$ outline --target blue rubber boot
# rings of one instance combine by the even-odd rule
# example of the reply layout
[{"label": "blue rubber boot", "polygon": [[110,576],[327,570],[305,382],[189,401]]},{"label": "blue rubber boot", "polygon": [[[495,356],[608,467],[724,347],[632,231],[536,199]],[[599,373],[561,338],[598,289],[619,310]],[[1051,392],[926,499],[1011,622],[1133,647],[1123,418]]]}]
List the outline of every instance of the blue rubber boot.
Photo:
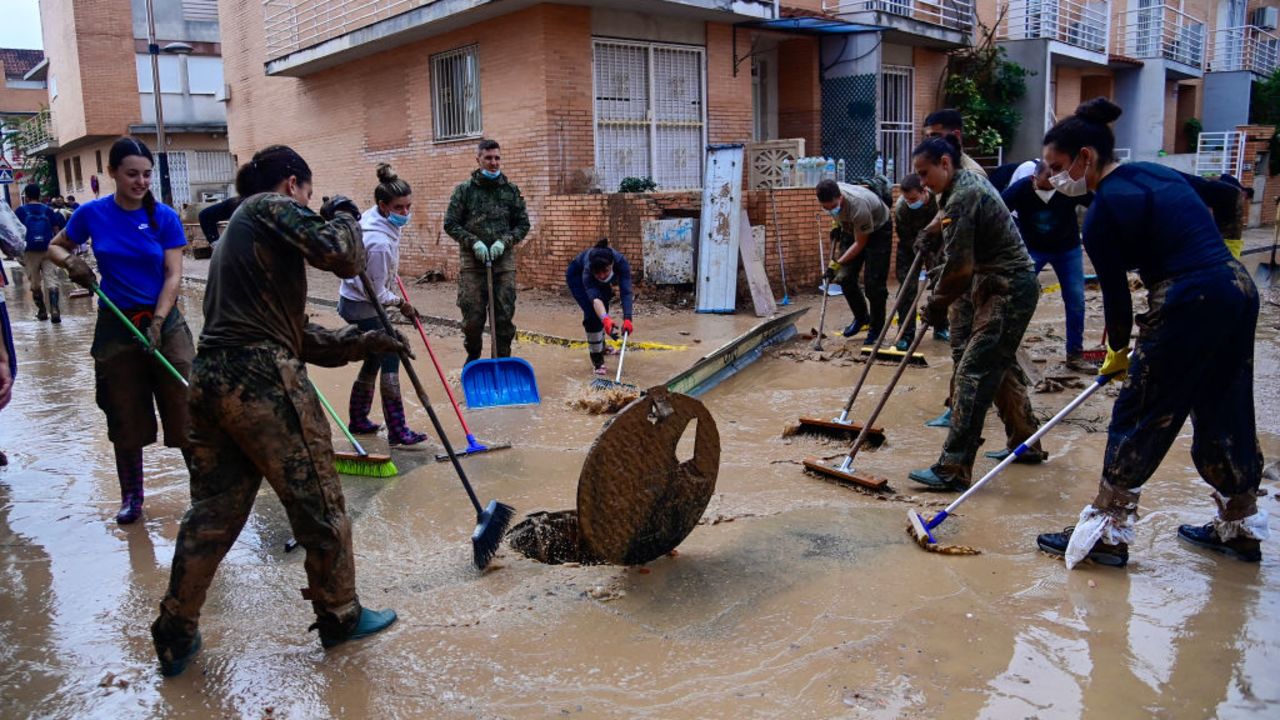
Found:
[{"label": "blue rubber boot", "polygon": [[185,652],[178,654],[167,648],[162,650],[159,644],[157,644],[157,651],[161,667],[161,672],[164,677],[174,677],[183,673],[191,661],[202,647],[202,639],[198,631]]},{"label": "blue rubber boot", "polygon": [[941,491],[961,492],[969,488],[968,483],[954,479],[941,477],[931,468],[909,472],[908,476],[910,480],[926,486],[931,489]]},{"label": "blue rubber boot", "polygon": [[[347,641],[361,639],[377,633],[387,628],[397,620],[397,615],[394,610],[389,609],[381,610],[371,610],[363,607],[355,625],[350,632],[344,635],[330,634],[320,627],[320,634],[322,646],[327,649],[334,647]],[[310,627],[319,628],[319,622]]]},{"label": "blue rubber boot", "polygon": [[934,339],[939,341],[946,342],[950,342],[950,334],[948,329],[942,329],[940,330],[935,330],[933,334]]},{"label": "blue rubber boot", "polygon": [[951,419],[951,410],[949,407],[943,414],[931,420],[927,421],[924,425],[927,427],[936,427],[949,428]]},{"label": "blue rubber boot", "polygon": [[[1028,448],[1028,451],[1013,461],[1016,464],[1035,465],[1044,462],[1047,458],[1047,454],[1042,452],[1038,452],[1033,448]],[[1010,455],[1012,451],[1006,448],[1006,449],[985,452],[983,457],[998,461],[1002,461]]]}]

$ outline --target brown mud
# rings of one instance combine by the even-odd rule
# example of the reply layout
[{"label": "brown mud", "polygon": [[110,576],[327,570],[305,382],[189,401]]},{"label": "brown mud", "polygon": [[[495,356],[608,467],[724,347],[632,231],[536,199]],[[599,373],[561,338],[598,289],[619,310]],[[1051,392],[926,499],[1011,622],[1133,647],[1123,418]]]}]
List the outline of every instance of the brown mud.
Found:
[{"label": "brown mud", "polygon": [[[435,450],[393,451],[400,477],[342,479],[353,521],[360,598],[371,607],[394,607],[402,619],[385,634],[325,652],[310,633],[302,553],[283,553],[290,532],[281,506],[265,488],[239,540],[222,564],[201,618],[205,647],[183,677],[160,679],[147,632],[165,588],[177,525],[188,503],[187,476],[178,452],[152,447],[146,451],[147,495],[143,522],[124,529],[113,524],[119,494],[101,413],[93,405],[90,301],[68,300],[62,326],[36,323],[25,289],[7,293],[22,364],[12,404],[0,414],[0,443],[12,463],[0,473],[0,714],[5,717],[377,717],[1180,718],[1265,718],[1280,715],[1280,543],[1265,542],[1263,563],[1251,566],[1185,547],[1173,537],[1178,523],[1207,521],[1214,507],[1190,460],[1188,424],[1143,495],[1142,517],[1127,570],[1087,566],[1072,572],[1035,549],[1034,535],[1070,525],[1095,492],[1112,396],[1099,393],[1044,441],[1052,459],[1042,466],[1012,466],[939,528],[939,541],[981,550],[975,558],[925,553],[902,531],[907,507],[935,512],[954,496],[919,492],[905,474],[936,459],[945,431],[921,426],[940,412],[951,365],[946,344],[925,339],[928,368],[909,367],[878,424],[886,427],[886,444],[860,453],[855,465],[891,479],[896,496],[858,491],[808,475],[797,463],[808,455],[842,455],[844,444],[780,432],[800,416],[835,416],[863,365],[849,352],[833,361],[783,355],[765,358],[701,398],[719,425],[721,452],[716,492],[697,526],[675,553],[639,567],[534,562],[505,546],[489,572],[473,571],[468,540],[475,517],[449,466],[431,461]],[[566,404],[593,379],[586,351],[517,343],[515,351],[535,366],[543,399],[541,406],[477,410],[466,417],[480,441],[510,441],[514,448],[463,459],[483,502],[495,497],[527,514],[572,506],[579,470],[604,421]],[[627,353],[627,380],[645,388],[674,375],[703,353],[755,324],[749,313],[717,317],[639,307],[636,326],[646,339],[691,346],[691,351]],[[1265,302],[1257,340],[1256,409],[1264,454],[1280,457],[1280,309]],[[1045,294],[1026,348],[1045,378],[1063,376],[1061,300]],[[517,325],[578,338],[578,312],[564,297],[523,294]],[[413,304],[432,314],[453,315],[449,283],[414,287]],[[859,422],[879,399],[893,367],[876,364],[850,418]],[[456,445],[463,436],[422,352],[417,366]],[[355,370],[314,368],[315,381],[341,408]],[[464,356],[456,333],[431,329],[437,354],[453,377]],[[1031,398],[1040,418],[1051,416],[1076,390],[1067,388]],[[182,306],[198,332],[201,287],[187,282]],[[1264,480],[1273,538],[1280,537],[1275,476]],[[1101,336],[1096,291],[1092,291],[1087,341]],[[427,415],[407,398],[411,426],[428,431]],[[828,327],[848,323],[847,309],[832,301]],[[992,415],[985,450],[998,447],[1002,431]],[[316,318],[336,325],[333,309],[315,306]],[[789,347],[801,354],[813,341],[800,337]],[[369,449],[388,450],[380,436]]]}]

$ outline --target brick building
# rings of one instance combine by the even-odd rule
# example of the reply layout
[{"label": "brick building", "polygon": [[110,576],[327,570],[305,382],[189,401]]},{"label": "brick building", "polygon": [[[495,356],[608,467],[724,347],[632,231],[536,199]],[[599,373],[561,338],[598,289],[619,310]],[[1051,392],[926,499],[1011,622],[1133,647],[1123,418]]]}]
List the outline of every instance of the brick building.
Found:
[{"label": "brick building", "polygon": [[[37,115],[47,101],[47,95],[43,81],[26,79],[27,73],[42,62],[45,55],[39,50],[0,48],[0,79],[4,80],[0,88],[0,157],[5,158],[15,169],[15,179],[14,188],[20,187],[24,175],[29,171],[28,162],[22,152],[22,148],[8,140],[11,134],[16,132],[22,123]],[[19,201],[11,187],[10,204],[16,205]]]},{"label": "brick building", "polygon": [[[25,153],[49,157],[55,165],[60,193],[90,198],[93,178],[99,182],[99,195],[114,192],[114,184],[105,172],[110,144],[121,135],[136,135],[156,151],[156,121],[145,0],[39,0],[46,60],[26,74],[28,78],[46,83],[48,111],[28,120],[32,140]],[[215,0],[154,0],[157,45],[164,50],[157,59],[175,206],[224,194],[235,170],[227,146],[220,38]]]},{"label": "brick building", "polygon": [[[371,202],[375,163],[388,160],[415,188],[415,206],[403,254],[406,272],[456,272],[457,246],[441,229],[451,189],[475,167],[475,142],[484,135],[501,141],[507,174],[526,195],[534,229],[519,252],[522,282],[558,286],[569,259],[604,233],[635,260],[644,221],[672,215],[697,215],[706,144],[803,138],[807,153],[846,159],[850,176],[870,172],[877,151],[902,154],[935,104],[946,50],[970,41],[973,7],[960,1],[961,11],[942,13],[932,3],[803,0],[787,7],[754,0],[656,0],[627,7],[595,0],[569,5],[529,1],[429,3],[418,0],[354,3],[335,0],[222,0],[219,7],[229,96],[227,106],[232,152],[241,161],[269,143],[289,143],[313,165],[319,194],[347,193],[363,204]],[[789,281],[816,282],[820,269],[817,238],[825,234],[811,190],[796,188],[776,192]],[[637,196],[613,195],[625,177],[652,177],[660,191]],[[745,201],[753,224],[772,224],[766,192],[756,190]],[[778,252],[770,252],[766,266],[777,281]],[[882,70],[892,70],[893,84],[881,83]]]}]

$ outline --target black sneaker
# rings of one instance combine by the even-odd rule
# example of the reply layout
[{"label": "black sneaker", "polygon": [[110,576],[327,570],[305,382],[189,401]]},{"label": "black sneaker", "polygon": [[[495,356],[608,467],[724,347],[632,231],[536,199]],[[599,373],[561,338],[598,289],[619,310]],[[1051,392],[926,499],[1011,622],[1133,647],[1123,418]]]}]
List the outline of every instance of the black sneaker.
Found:
[{"label": "black sneaker", "polygon": [[1260,543],[1257,539],[1240,537],[1227,541],[1221,540],[1212,522],[1200,526],[1188,525],[1181,525],[1178,529],[1178,537],[1183,540],[1193,545],[1221,553],[1245,562],[1257,563],[1261,561]]},{"label": "black sneaker", "polygon": [[[1128,556],[1127,544],[1123,543],[1113,545],[1105,543],[1100,540],[1094,546],[1086,557],[1097,564],[1114,567],[1123,567],[1127,564]],[[1074,530],[1074,526],[1070,526],[1058,533],[1047,533],[1037,536],[1037,544],[1041,550],[1051,554],[1060,556],[1064,556]]]},{"label": "black sneaker", "polygon": [[862,328],[866,327],[866,322],[855,320],[847,326],[842,332],[843,337],[848,338],[852,337],[858,333]]}]

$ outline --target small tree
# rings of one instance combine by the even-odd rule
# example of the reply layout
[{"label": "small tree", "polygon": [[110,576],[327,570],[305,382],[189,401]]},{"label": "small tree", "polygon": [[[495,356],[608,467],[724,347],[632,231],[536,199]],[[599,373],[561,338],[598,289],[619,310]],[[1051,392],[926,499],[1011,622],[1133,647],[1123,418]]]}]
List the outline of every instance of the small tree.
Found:
[{"label": "small tree", "polygon": [[[1280,128],[1280,68],[1269,77],[1253,84],[1249,112],[1249,120],[1251,124],[1270,125]],[[1272,136],[1268,146],[1269,168],[1269,175],[1280,175],[1280,130]]]},{"label": "small tree", "polygon": [[[944,102],[964,114],[964,137],[984,152],[991,152],[1012,140],[1022,120],[1021,114],[1016,108],[1016,102],[1026,94],[1026,77],[1034,73],[1007,59],[1006,50],[996,44],[993,30],[980,23],[977,44],[954,51],[950,54],[943,84]],[[1002,20],[998,16],[996,26]]]}]

